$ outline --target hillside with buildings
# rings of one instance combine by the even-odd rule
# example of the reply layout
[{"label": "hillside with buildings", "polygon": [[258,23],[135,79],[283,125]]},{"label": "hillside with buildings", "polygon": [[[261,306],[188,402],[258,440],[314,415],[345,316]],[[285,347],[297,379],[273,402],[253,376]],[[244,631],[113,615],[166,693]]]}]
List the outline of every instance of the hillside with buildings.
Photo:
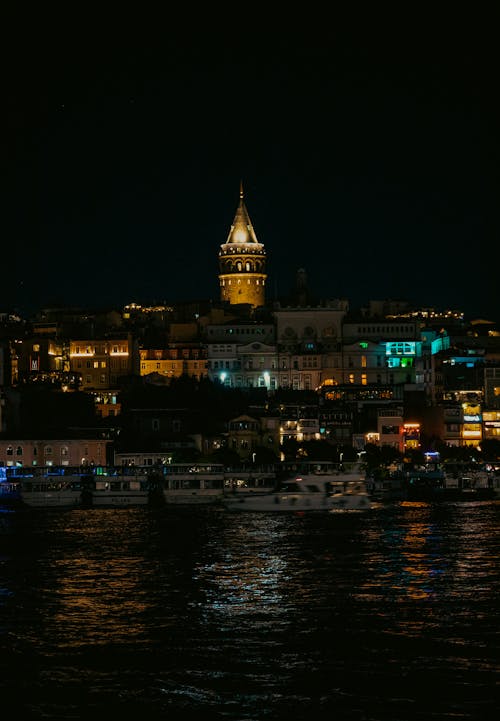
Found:
[{"label": "hillside with buildings", "polygon": [[27,318],[9,311],[0,315],[0,464],[78,464],[119,461],[152,464],[178,459],[206,457],[235,458],[245,462],[276,460],[292,455],[322,454],[337,459],[339,454],[375,446],[404,456],[419,451],[452,449],[457,453],[479,453],[483,448],[495,449],[500,439],[500,329],[493,320],[465,318],[463,312],[417,307],[404,300],[378,300],[352,310],[346,298],[317,299],[309,287],[305,269],[299,269],[288,296],[266,300],[267,274],[265,247],[256,238],[241,191],[237,210],[227,238],[219,250],[220,301],[197,300],[181,303],[132,303],[122,308],[87,309],[62,307],[42,308]]}]

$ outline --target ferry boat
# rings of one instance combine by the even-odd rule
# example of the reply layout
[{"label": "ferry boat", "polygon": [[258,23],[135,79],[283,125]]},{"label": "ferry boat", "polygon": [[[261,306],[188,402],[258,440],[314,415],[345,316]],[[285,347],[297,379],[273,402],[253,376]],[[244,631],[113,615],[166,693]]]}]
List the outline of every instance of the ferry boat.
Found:
[{"label": "ferry boat", "polygon": [[478,469],[476,470],[470,470],[459,473],[446,473],[444,483],[444,495],[447,500],[491,500],[500,497],[500,477],[498,477],[491,471],[484,469]]},{"label": "ferry boat", "polygon": [[84,466],[40,467],[18,467],[0,468],[0,503],[5,504],[8,497],[10,505],[15,498],[19,504],[31,508],[62,508],[115,507],[146,505],[150,501],[149,488],[148,469],[130,468],[126,467]]},{"label": "ferry boat", "polygon": [[434,462],[389,474],[381,480],[371,479],[372,497],[382,501],[405,501],[428,502],[451,501],[490,500],[500,497],[500,478],[492,467],[472,468],[463,464],[446,464],[442,465],[438,462]]},{"label": "ferry boat", "polygon": [[0,467],[0,506],[15,506],[21,503],[21,485],[19,477],[16,473],[16,468],[6,467]]},{"label": "ferry boat", "polygon": [[161,495],[161,500],[167,505],[211,505],[220,504],[226,495],[259,493],[272,490],[276,485],[277,472],[275,466],[231,468],[216,462],[194,462],[190,463],[174,463],[156,467],[150,476],[153,496]]},{"label": "ferry boat", "polygon": [[125,467],[100,467],[88,474],[82,476],[82,504],[87,507],[109,507],[144,506],[150,503],[150,486],[148,472],[146,468],[123,466]]},{"label": "ferry boat", "polygon": [[160,488],[163,501],[168,505],[208,505],[220,503],[224,497],[225,481],[225,468],[223,464],[217,463],[175,463],[161,466],[152,477]]},{"label": "ferry boat", "polygon": [[372,501],[367,487],[364,463],[355,463],[350,470],[334,469],[330,463],[313,462],[303,472],[283,481],[278,489],[268,492],[253,494],[235,494],[231,497],[225,497],[224,506],[229,511],[299,512],[320,511],[336,512],[357,511],[366,511],[372,507]]},{"label": "ferry boat", "polygon": [[82,490],[82,473],[80,468],[68,467],[23,467],[16,470],[16,476],[19,480],[20,498],[23,505],[35,508],[75,508],[83,505]]}]

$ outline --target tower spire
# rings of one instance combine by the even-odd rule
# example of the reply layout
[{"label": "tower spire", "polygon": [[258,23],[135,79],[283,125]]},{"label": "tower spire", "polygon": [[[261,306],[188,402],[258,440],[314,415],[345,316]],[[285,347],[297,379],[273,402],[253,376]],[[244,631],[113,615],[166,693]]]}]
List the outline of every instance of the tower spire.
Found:
[{"label": "tower spire", "polygon": [[264,306],[265,302],[266,264],[266,252],[263,244],[258,242],[244,201],[243,180],[240,181],[239,203],[226,242],[221,245],[219,253],[219,276],[221,295],[221,301],[233,304],[248,304],[254,308]]}]

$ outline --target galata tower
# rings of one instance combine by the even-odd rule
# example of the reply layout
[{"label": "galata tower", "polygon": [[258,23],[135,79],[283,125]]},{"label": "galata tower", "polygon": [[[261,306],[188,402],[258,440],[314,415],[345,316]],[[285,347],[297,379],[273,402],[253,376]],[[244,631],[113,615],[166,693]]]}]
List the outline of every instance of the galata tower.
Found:
[{"label": "galata tower", "polygon": [[249,304],[254,308],[265,305],[266,263],[266,254],[264,245],[258,242],[244,202],[243,187],[241,183],[240,188],[239,203],[226,242],[222,244],[219,253],[219,270],[220,292],[221,301],[225,301],[231,304]]}]

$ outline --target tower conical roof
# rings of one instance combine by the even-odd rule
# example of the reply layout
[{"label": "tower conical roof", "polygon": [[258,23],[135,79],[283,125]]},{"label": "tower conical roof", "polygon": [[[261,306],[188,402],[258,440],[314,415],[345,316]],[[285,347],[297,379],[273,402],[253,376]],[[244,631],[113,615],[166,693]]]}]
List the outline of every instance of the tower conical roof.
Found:
[{"label": "tower conical roof", "polygon": [[251,243],[258,243],[244,200],[243,186],[241,182],[240,187],[240,198],[233,222],[230,229],[226,244],[236,243],[238,244]]}]

